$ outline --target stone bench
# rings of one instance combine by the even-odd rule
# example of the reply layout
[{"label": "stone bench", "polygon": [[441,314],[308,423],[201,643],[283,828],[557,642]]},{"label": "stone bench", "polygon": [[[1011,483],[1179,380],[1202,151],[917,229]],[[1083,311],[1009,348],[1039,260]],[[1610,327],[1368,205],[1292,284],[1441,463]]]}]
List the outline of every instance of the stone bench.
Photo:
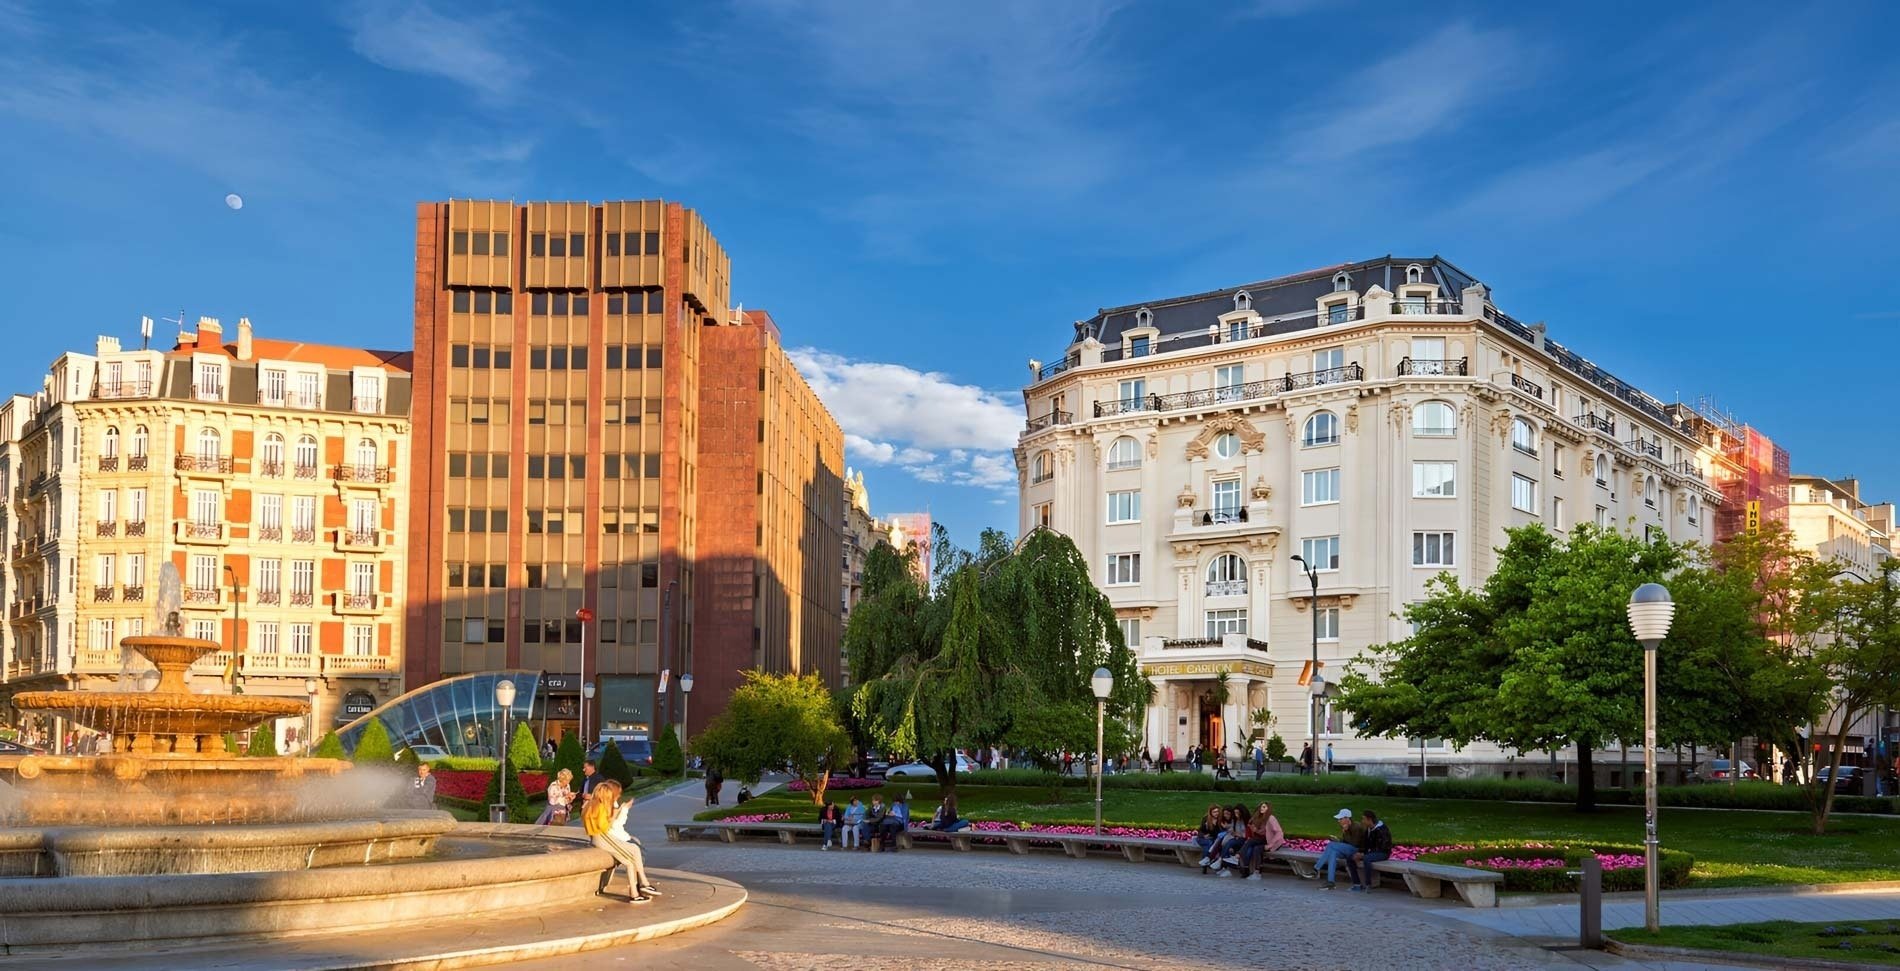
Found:
[{"label": "stone bench", "polygon": [[1497,906],[1496,894],[1503,881],[1503,875],[1496,872],[1452,865],[1412,861],[1388,861],[1375,862],[1372,867],[1375,872],[1393,873],[1401,876],[1412,893],[1420,898],[1437,899],[1442,898],[1444,885],[1449,884],[1464,903],[1475,908],[1492,908]]},{"label": "stone bench", "polygon": [[[804,823],[785,821],[742,822],[708,821],[684,821],[664,824],[668,840],[678,842],[688,836],[715,837],[726,843],[735,843],[741,835],[771,835],[784,845],[795,845],[799,836],[822,837],[822,826],[818,823]],[[896,841],[897,849],[910,849],[913,845],[911,834],[907,832],[898,834]]]}]

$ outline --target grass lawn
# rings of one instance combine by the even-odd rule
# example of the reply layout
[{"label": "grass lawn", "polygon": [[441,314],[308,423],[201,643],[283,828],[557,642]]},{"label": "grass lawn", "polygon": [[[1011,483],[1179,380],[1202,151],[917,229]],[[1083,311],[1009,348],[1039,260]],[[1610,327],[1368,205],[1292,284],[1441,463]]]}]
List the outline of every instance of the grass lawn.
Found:
[{"label": "grass lawn", "polygon": [[1642,929],[1616,930],[1608,936],[1625,943],[1741,952],[1756,957],[1821,959],[1860,964],[1900,966],[1900,922],[1874,921],[1848,921],[1804,923],[1782,921],[1736,925],[1663,927],[1654,935]]},{"label": "grass lawn", "polygon": [[[1835,817],[1826,836],[1811,835],[1809,816],[1799,813],[1662,808],[1658,825],[1663,846],[1693,854],[1693,887],[1826,883],[1900,879],[1900,817]],[[1322,836],[1337,831],[1330,817],[1342,807],[1379,812],[1402,845],[1513,841],[1593,841],[1638,846],[1643,838],[1640,807],[1606,807],[1584,815],[1565,805],[1412,798],[1277,794],[1267,797],[1289,835]],[[1026,822],[1092,824],[1093,792],[1078,788],[975,786],[958,786],[960,813],[969,818]],[[1192,828],[1215,798],[1231,804],[1241,793],[1109,790],[1104,794],[1105,821],[1119,825]],[[816,819],[807,793],[772,790],[740,807],[727,806],[699,818],[746,813],[790,812],[798,821]],[[878,790],[835,790],[826,795],[841,804],[882,791],[887,801],[909,790],[914,796],[916,816],[928,819],[940,797],[935,785],[899,782]],[[1262,797],[1247,793],[1250,809]]]}]

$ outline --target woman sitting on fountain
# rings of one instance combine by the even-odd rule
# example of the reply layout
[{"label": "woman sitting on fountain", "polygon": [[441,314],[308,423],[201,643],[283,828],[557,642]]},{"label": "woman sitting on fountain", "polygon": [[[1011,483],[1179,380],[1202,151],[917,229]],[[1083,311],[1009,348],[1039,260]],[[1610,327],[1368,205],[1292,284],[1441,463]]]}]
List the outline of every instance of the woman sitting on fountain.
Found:
[{"label": "woman sitting on fountain", "polygon": [[630,889],[629,903],[642,904],[662,894],[650,883],[643,864],[643,856],[637,840],[626,832],[627,817],[634,801],[630,798],[624,803],[620,803],[621,786],[613,780],[603,780],[589,793],[582,815],[584,828],[596,847],[608,853],[615,860],[602,875],[599,892],[603,894],[616,866],[622,864],[627,867]]}]

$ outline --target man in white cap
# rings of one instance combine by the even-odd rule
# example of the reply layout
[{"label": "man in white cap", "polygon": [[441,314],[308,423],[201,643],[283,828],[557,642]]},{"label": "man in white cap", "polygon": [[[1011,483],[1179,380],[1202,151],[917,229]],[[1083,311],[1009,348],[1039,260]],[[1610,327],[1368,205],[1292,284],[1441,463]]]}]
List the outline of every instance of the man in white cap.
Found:
[{"label": "man in white cap", "polygon": [[1337,869],[1341,863],[1345,864],[1351,876],[1354,872],[1352,860],[1364,842],[1364,828],[1356,821],[1351,809],[1342,808],[1334,817],[1340,829],[1340,835],[1325,845],[1315,865],[1315,877],[1322,866],[1327,870],[1323,890],[1335,890]]}]

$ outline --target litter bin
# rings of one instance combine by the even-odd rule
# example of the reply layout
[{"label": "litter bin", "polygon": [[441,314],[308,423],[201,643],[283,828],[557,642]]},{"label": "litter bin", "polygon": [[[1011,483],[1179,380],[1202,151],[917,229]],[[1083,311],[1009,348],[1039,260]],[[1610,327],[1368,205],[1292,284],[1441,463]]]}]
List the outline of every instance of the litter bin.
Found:
[{"label": "litter bin", "polygon": [[504,823],[508,821],[508,808],[506,803],[497,803],[488,805],[489,813],[489,819],[491,823]]}]

